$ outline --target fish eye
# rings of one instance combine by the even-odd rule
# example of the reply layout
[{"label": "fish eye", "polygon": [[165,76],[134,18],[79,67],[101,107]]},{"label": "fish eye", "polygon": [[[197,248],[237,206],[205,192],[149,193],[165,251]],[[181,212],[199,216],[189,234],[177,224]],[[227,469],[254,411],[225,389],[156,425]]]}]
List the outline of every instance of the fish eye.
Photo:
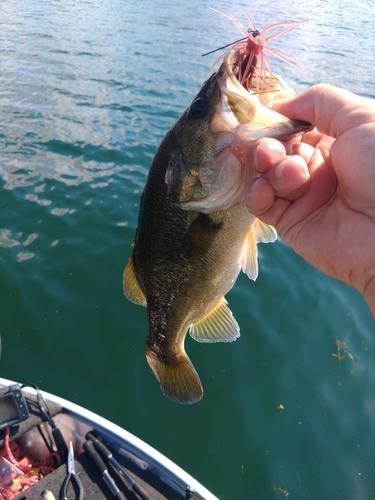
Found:
[{"label": "fish eye", "polygon": [[195,119],[199,119],[204,117],[207,113],[208,107],[206,99],[202,97],[197,97],[192,103],[190,108],[190,112],[191,116]]}]

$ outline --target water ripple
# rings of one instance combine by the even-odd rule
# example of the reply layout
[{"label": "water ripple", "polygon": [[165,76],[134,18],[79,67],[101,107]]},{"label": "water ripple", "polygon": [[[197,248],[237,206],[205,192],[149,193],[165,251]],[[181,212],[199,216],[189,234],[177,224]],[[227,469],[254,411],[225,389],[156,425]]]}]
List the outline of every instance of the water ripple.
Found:
[{"label": "water ripple", "polygon": [[[187,339],[187,351],[196,365],[206,391],[203,401],[193,407],[178,407],[163,398],[143,356],[147,333],[147,313],[124,299],[122,288],[122,270],[130,253],[136,227],[141,193],[152,158],[163,136],[188,105],[206,78],[218,54],[201,58],[202,54],[239,38],[237,26],[207,7],[213,2],[176,0],[108,0],[0,0],[0,226],[2,374],[20,382],[34,380],[47,390],[82,404],[132,431],[185,467],[223,500],[291,498],[301,500],[354,498],[358,500],[374,498],[375,398],[375,362],[374,323],[362,298],[354,291],[319,274],[281,241],[260,248],[260,275],[255,284],[242,275],[227,299],[241,327],[241,338],[231,345],[202,345]],[[309,66],[302,74],[279,60],[271,60],[275,70],[299,91],[315,83],[326,82],[374,97],[375,25],[371,0],[252,2],[223,0],[218,6],[245,23],[244,7],[260,29],[277,22],[309,19],[313,20],[271,43]],[[338,361],[337,340],[344,342],[356,363],[347,355]]]}]

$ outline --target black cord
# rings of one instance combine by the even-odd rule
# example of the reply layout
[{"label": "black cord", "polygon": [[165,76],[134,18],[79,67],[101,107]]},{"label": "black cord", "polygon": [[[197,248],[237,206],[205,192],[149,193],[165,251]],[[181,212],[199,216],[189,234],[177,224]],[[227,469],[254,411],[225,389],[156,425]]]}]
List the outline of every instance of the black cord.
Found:
[{"label": "black cord", "polygon": [[[46,421],[50,424],[52,428],[53,428],[57,427],[52,417],[50,409],[48,404],[45,400],[38,387],[33,383],[26,383],[21,385],[21,388],[27,387],[31,387],[32,388],[36,391],[37,395],[37,402],[39,409],[43,416],[45,421]],[[45,406],[45,409],[42,405],[42,402]]]},{"label": "black cord", "polygon": [[56,425],[54,421],[48,404],[36,384],[32,383],[26,383],[21,386],[21,388],[27,387],[31,387],[36,391],[37,395],[37,404],[42,415],[45,421],[49,423],[52,429],[52,434],[54,441],[56,445],[57,452],[60,458],[62,464],[66,462],[68,453],[68,449],[65,441],[60,430]]}]

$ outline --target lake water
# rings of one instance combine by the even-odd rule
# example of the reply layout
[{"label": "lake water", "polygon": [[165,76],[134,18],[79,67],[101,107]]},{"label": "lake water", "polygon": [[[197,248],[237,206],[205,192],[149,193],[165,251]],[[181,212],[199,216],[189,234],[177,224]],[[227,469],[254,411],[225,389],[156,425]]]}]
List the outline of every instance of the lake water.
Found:
[{"label": "lake water", "polygon": [[302,73],[273,58],[273,69],[299,91],[317,82],[328,82],[370,97],[375,97],[375,9],[372,0],[251,2],[209,1],[63,0],[0,0],[0,261],[1,265],[0,328],[3,344],[0,375],[21,382],[33,381],[45,390],[81,404],[136,434],[180,465],[223,500],[264,499],[368,500],[375,497],[375,325],[363,298],[351,288],[326,277],[305,263],[280,238],[274,245],[260,245],[260,276],[254,284],[242,274],[227,298],[241,329],[241,338],[231,345],[200,345],[187,337],[186,348],[201,377],[205,392],[203,401],[189,407],[179,406],[164,398],[143,354],[148,329],[146,310],[127,301],[122,292],[122,271],[129,254],[137,222],[139,199],[152,158],[163,136],[189,104],[207,76],[216,56],[200,55],[241,37],[235,26],[228,20],[207,8],[212,4],[247,23],[241,9],[246,8],[261,29],[278,21],[312,20],[273,43],[309,66]]}]

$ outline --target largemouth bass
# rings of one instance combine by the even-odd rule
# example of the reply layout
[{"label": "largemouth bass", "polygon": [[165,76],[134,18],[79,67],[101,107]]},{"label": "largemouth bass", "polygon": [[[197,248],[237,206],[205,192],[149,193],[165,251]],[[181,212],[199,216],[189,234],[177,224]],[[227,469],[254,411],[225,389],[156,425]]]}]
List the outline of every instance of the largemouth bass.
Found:
[{"label": "largemouth bass", "polygon": [[134,248],[124,271],[124,290],[128,299],[139,305],[148,306],[149,334],[146,345],[147,360],[160,384],[162,392],[174,402],[189,404],[202,399],[203,391],[199,377],[185,351],[184,342],[188,329],[193,338],[200,342],[232,342],[240,336],[240,329],[224,297],[233,286],[241,269],[254,281],[258,275],[257,242],[273,242],[278,236],[273,228],[262,223],[248,211],[244,203],[244,186],[255,176],[248,159],[251,148],[260,137],[271,137],[286,140],[311,128],[309,124],[291,120],[269,109],[270,102],[278,97],[295,95],[294,91],[278,78],[253,63],[253,69],[244,86],[237,78],[239,68],[244,67],[244,54],[237,48],[229,51],[217,72],[208,78],[189,107],[163,139],[153,160],[142,196],[138,224],[134,242]]}]

